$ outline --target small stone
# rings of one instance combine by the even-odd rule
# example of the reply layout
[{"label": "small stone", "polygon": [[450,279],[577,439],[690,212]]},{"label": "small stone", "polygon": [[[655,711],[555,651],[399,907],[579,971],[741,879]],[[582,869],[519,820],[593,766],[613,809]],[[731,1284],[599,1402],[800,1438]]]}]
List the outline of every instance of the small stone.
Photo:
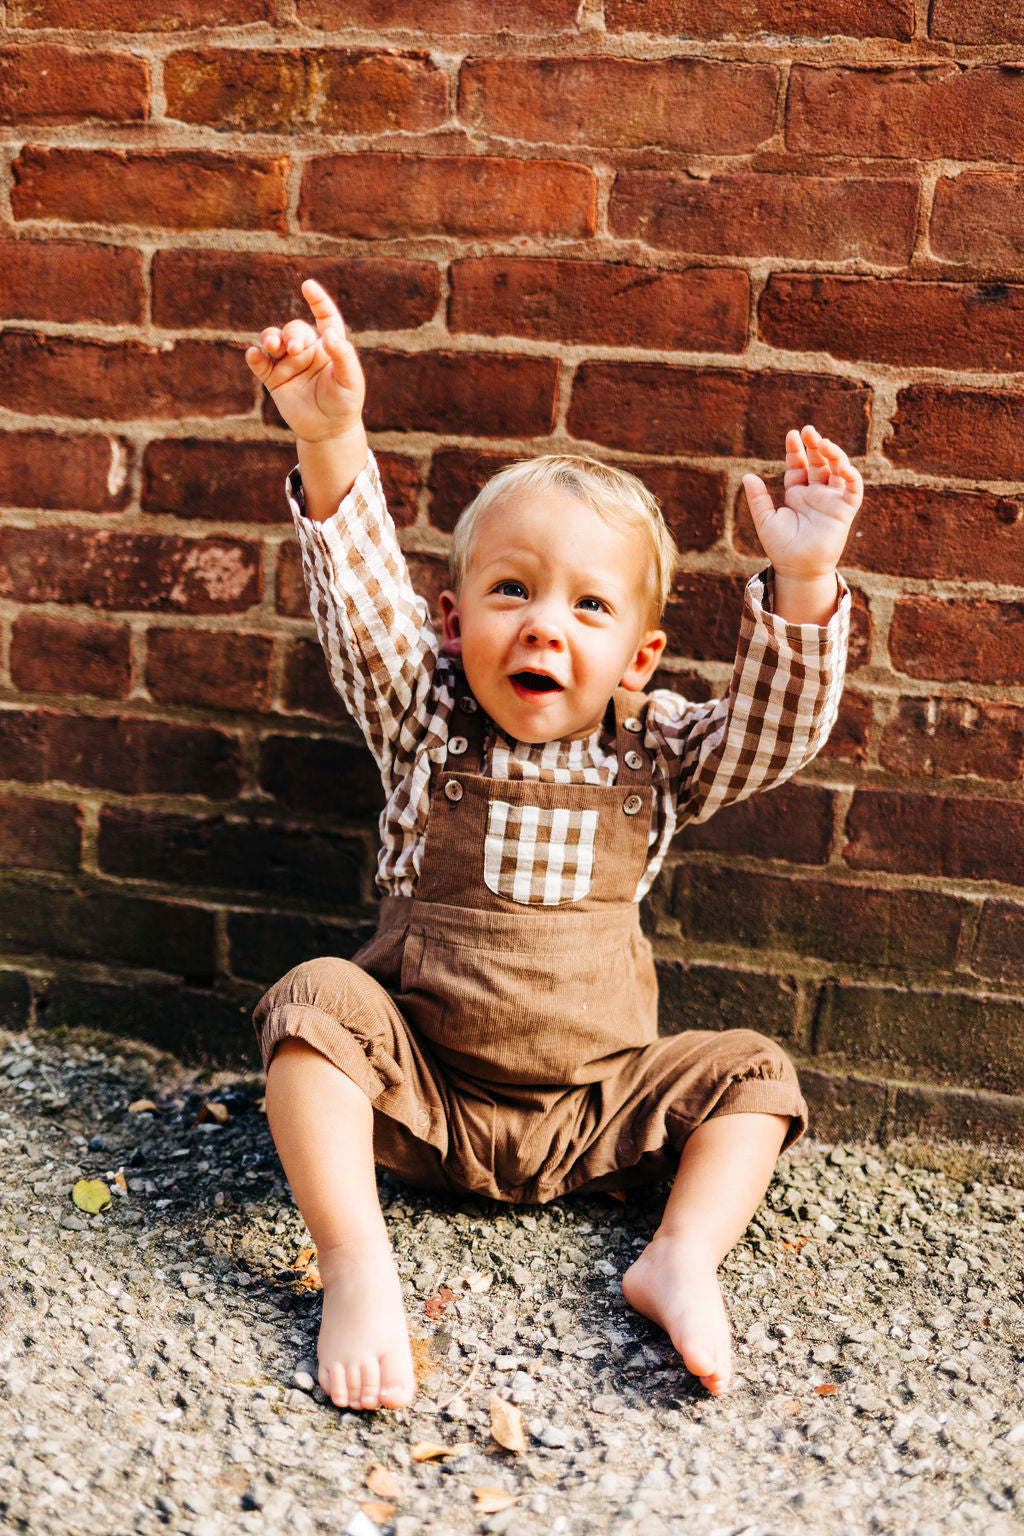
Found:
[{"label": "small stone", "polygon": [[560,1426],[549,1423],[540,1425],[539,1432],[531,1426],[531,1432],[540,1443],[551,1449],[560,1449],[566,1447],[572,1437],[572,1431]]},{"label": "small stone", "polygon": [[593,1398],[590,1405],[594,1412],[604,1415],[614,1415],[622,1413],[625,1405],[618,1397],[608,1394],[601,1394]]},{"label": "small stone", "polygon": [[1020,1422],[1012,1426],[1001,1438],[1004,1443],[1013,1446],[1024,1444],[1024,1422]]},{"label": "small stone", "polygon": [[179,1283],[185,1289],[190,1289],[198,1287],[201,1282],[200,1276],[194,1272],[184,1271],[179,1274]]},{"label": "small stone", "polygon": [[314,1377],[307,1369],[299,1368],[294,1371],[292,1379],[294,1386],[304,1393],[312,1392],[316,1384]]}]

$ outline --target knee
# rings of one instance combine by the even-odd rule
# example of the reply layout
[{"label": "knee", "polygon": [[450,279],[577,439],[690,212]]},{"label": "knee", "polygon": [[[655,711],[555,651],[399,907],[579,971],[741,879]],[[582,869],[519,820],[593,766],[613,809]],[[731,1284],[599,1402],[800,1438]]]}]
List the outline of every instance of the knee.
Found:
[{"label": "knee", "polygon": [[754,1030],[744,1029],[729,1029],[721,1034],[724,1074],[734,1080],[757,1079],[797,1085],[797,1074],[787,1053],[775,1040]]},{"label": "knee", "polygon": [[355,981],[364,979],[364,973],[349,961],[334,957],[322,957],[297,965],[269,989],[257,1006],[254,1016],[257,1024],[283,1007],[311,1008],[338,1018]]}]

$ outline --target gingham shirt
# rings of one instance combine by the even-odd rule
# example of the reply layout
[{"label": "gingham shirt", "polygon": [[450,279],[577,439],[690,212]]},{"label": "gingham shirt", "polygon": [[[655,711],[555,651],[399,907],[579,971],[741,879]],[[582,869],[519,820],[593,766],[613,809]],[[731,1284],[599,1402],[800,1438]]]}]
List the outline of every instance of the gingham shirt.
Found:
[{"label": "gingham shirt", "polygon": [[[426,602],[412,589],[372,458],[335,514],[319,523],[305,516],[298,470],[288,478],[288,496],[299,540],[310,605],[332,680],[380,767],[387,802],[381,815],[377,883],[383,893],[413,895],[420,869],[428,819],[432,768],[446,761],[450,719],[457,692],[466,694],[461,669],[441,653]],[[635,895],[638,900],[651,887],[675,832],[689,821],[704,821],[721,807],[784,781],[816,755],[834,725],[843,684],[851,599],[843,581],[838,609],[826,627],[789,624],[770,612],[771,570],[751,578],[746,590],[737,654],[728,693],[721,700],[696,704],[667,689],[650,693],[644,744],[652,759],[655,806],[649,838],[650,857]],[[614,739],[599,730],[585,739],[532,744],[516,742],[490,726],[485,735],[483,773],[493,780],[541,780],[611,785],[618,769]],[[525,848],[521,817],[502,825],[491,815],[485,860],[510,870],[525,862],[533,872],[525,899],[553,906],[577,898],[580,857],[566,858],[566,842],[554,826],[530,829]]]}]

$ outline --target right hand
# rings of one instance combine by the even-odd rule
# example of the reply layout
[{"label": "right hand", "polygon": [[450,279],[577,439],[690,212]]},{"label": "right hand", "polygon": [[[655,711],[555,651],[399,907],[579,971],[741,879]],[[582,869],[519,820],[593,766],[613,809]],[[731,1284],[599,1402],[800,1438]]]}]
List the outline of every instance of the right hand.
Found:
[{"label": "right hand", "polygon": [[322,443],[347,436],[360,428],[366,386],[355,348],[346,337],[343,319],[334,302],[320,284],[308,278],[300,287],[316,321],[316,329],[302,321],[290,320],[282,328],[270,327],[261,332],[259,345],[246,348],[245,358],[251,372],[271,393],[278,411],[301,442]]}]

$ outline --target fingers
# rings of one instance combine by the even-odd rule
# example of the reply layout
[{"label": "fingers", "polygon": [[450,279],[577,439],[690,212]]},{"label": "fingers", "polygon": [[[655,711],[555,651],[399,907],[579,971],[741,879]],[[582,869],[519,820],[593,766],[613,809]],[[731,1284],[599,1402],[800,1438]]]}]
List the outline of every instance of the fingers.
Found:
[{"label": "fingers", "polygon": [[315,318],[318,332],[323,337],[330,329],[335,329],[344,337],[345,331],[343,318],[335,303],[325,289],[313,279],[306,279],[301,285],[301,290]]},{"label": "fingers", "polygon": [[775,512],[774,504],[763,480],[752,472],[743,476],[742,482],[751,516],[756,526],[763,519]]},{"label": "fingers", "polygon": [[859,506],[863,491],[863,484],[860,474],[850,461],[845,451],[832,441],[822,436],[813,425],[807,424],[799,432],[790,429],[786,438],[786,463],[785,484],[787,489],[794,484],[820,484],[841,492],[852,505]]}]

